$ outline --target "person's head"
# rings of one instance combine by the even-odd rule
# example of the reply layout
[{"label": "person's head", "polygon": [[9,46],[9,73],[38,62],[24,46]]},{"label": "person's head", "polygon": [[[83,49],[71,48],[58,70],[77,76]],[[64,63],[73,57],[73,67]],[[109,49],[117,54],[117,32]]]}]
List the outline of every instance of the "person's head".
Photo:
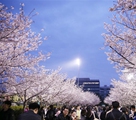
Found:
[{"label": "person's head", "polygon": [[63,112],[64,116],[67,116],[69,113],[69,108],[67,107],[65,107],[62,112]]},{"label": "person's head", "polygon": [[135,105],[131,105],[131,110],[134,111],[135,111]]},{"label": "person's head", "polygon": [[52,105],[49,106],[50,109],[54,109],[54,106]]},{"label": "person's head", "polygon": [[93,108],[93,107],[89,105],[90,106],[87,106],[86,110],[88,111],[86,112],[91,112]]},{"label": "person's head", "polygon": [[7,101],[9,100],[3,102],[3,107],[4,111],[6,111],[10,108],[11,104],[11,101]]},{"label": "person's head", "polygon": [[127,111],[126,107],[122,107],[121,110],[123,113],[126,113]]},{"label": "person's head", "polygon": [[108,105],[110,106],[106,106],[106,111],[108,111],[112,109],[112,105]]},{"label": "person's head", "polygon": [[76,118],[77,115],[75,110],[71,110],[70,114],[72,118]]},{"label": "person's head", "polygon": [[77,105],[76,109],[79,110],[80,110],[81,106],[79,105]]},{"label": "person's head", "polygon": [[31,111],[32,109],[34,113],[37,114],[40,107],[40,105],[39,104],[35,102],[36,103],[31,103],[29,104],[29,108]]},{"label": "person's head", "polygon": [[112,104],[113,109],[118,109],[119,107],[119,102],[117,101],[113,101]]}]

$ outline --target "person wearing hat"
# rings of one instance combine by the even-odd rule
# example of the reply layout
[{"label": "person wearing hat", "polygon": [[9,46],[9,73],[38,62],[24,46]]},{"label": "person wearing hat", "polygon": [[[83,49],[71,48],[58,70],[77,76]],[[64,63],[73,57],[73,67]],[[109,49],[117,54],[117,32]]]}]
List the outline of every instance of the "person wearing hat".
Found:
[{"label": "person wearing hat", "polygon": [[10,108],[11,104],[11,101],[7,101],[9,100],[5,101],[4,101],[2,105],[2,110],[0,112],[0,120],[15,120],[14,111]]}]

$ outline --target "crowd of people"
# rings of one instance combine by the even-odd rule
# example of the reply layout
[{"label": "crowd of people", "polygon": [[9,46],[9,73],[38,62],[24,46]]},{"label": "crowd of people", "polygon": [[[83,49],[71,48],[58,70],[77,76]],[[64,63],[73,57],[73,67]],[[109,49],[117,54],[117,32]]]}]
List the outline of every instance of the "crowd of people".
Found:
[{"label": "crowd of people", "polygon": [[[135,105],[133,105],[129,107],[122,107],[120,106],[118,101],[113,101],[111,106],[103,107],[97,106],[90,106],[92,105],[84,106],[79,105],[75,106],[69,106],[69,107],[65,105],[61,107],[55,107],[52,105],[51,104],[48,108],[42,107],[37,103],[36,102],[32,103],[30,103],[27,109],[24,109],[24,112],[17,117],[17,120],[136,120],[136,112]],[[0,120],[15,120],[14,112],[15,111],[10,108],[11,104],[11,102],[9,101],[4,101],[2,105],[2,109],[0,112]]]}]

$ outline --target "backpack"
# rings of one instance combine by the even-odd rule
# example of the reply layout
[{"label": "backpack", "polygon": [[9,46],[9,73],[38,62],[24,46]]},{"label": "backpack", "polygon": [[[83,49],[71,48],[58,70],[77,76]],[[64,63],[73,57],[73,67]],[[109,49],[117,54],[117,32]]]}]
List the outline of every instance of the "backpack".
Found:
[{"label": "backpack", "polygon": [[120,120],[124,114],[122,112],[122,115],[117,119],[115,117],[113,113],[114,112],[111,112],[112,116],[114,119],[114,120]]}]

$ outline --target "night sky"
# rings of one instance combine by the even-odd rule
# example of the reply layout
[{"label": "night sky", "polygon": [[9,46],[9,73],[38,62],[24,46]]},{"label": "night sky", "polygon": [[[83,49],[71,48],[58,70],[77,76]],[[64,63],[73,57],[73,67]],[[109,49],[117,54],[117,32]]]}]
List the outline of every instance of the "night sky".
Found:
[{"label": "night sky", "polygon": [[[110,12],[109,9],[115,3],[111,0],[0,0],[0,2],[8,7],[13,6],[14,8],[13,13],[19,13],[20,3],[24,3],[25,5],[24,7],[25,15],[28,15],[35,8],[34,14],[36,12],[40,13],[38,15],[33,17],[34,22],[31,27],[33,31],[37,33],[44,29],[44,32],[42,32],[42,37],[47,36],[47,40],[42,42],[44,43],[38,48],[41,52],[45,54],[48,52],[52,52],[50,58],[45,61],[40,63],[40,65],[44,65],[46,69],[58,69],[58,66],[62,68],[61,72],[66,73],[68,78],[78,77],[82,78],[99,79],[100,81],[100,85],[110,85],[111,79],[115,78],[118,79],[118,75],[113,67],[115,67],[107,59],[107,57],[105,53],[108,48],[102,49],[104,46],[104,40],[101,34],[108,32],[104,28],[104,22],[111,23],[110,19],[113,13]],[[81,64],[79,68],[75,62],[74,62],[76,58],[81,58]]]}]

